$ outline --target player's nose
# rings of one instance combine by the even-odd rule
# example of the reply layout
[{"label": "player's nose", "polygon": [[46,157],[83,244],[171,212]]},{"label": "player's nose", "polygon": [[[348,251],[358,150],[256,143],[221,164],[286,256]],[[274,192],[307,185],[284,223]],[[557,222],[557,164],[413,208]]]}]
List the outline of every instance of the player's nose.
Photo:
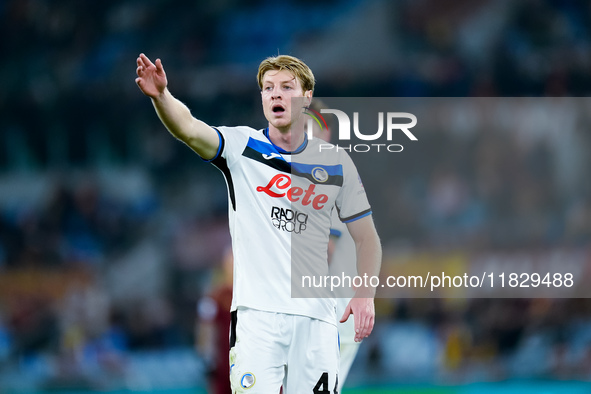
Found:
[{"label": "player's nose", "polygon": [[282,97],[281,94],[281,90],[279,88],[275,87],[274,87],[271,93],[271,98],[274,99],[278,99]]}]

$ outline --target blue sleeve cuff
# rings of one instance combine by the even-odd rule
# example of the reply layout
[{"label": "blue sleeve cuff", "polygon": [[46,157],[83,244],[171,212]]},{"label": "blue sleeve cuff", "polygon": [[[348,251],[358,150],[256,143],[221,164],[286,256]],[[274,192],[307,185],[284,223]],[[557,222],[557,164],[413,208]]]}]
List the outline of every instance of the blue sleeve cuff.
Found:
[{"label": "blue sleeve cuff", "polygon": [[220,131],[217,128],[213,127],[212,127],[216,132],[218,134],[219,142],[218,149],[214,157],[210,159],[206,159],[200,158],[204,161],[207,162],[211,162],[219,157],[222,151],[224,143],[224,140],[222,136]]},{"label": "blue sleeve cuff", "polygon": [[367,209],[369,210],[363,211],[355,215],[345,218],[341,218],[341,221],[344,223],[349,223],[357,220],[367,216],[371,215],[372,213],[371,209]]}]

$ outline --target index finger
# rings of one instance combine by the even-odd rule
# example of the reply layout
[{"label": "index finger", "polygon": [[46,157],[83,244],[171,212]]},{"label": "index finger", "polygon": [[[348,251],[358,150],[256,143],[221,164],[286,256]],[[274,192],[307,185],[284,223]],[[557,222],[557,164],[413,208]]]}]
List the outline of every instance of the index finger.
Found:
[{"label": "index finger", "polygon": [[355,322],[355,340],[359,342],[360,341],[366,336],[366,330],[367,316],[364,314],[359,313],[356,317]]},{"label": "index finger", "polygon": [[145,67],[154,66],[154,65],[150,60],[145,54],[141,53],[139,56],[138,61],[138,65],[141,61],[142,64],[141,65]]},{"label": "index finger", "polygon": [[363,332],[361,333],[363,338],[366,337],[368,337],[371,333],[373,329],[374,325],[374,317],[373,315],[369,315],[366,319]]},{"label": "index finger", "polygon": [[360,341],[364,338],[370,335],[373,329],[375,319],[373,314],[365,311],[363,313],[359,313],[356,320],[355,325],[355,330],[356,334],[355,336],[356,340]]}]

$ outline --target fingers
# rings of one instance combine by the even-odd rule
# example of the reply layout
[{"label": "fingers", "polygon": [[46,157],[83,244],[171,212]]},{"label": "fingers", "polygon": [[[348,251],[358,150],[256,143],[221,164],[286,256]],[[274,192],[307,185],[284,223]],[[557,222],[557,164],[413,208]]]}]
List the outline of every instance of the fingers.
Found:
[{"label": "fingers", "polygon": [[365,322],[365,317],[363,316],[359,313],[357,317],[356,315],[355,322],[355,336],[354,338],[355,342],[361,342],[361,340],[366,336],[362,333],[364,333],[365,329],[364,330]]},{"label": "fingers", "polygon": [[141,53],[138,59],[138,61],[141,61],[143,66],[146,68],[153,66],[155,66],[145,54]]},{"label": "fingers", "polygon": [[159,64],[159,68],[150,61],[148,57],[141,53],[137,59],[136,61],[137,65],[137,70],[135,71],[139,74],[144,72],[148,69],[150,68],[154,68],[158,70],[158,71],[162,71],[163,70],[162,65],[160,59],[157,59],[156,63]]},{"label": "fingers", "polygon": [[142,58],[142,55],[140,54],[136,61],[138,68],[138,69],[142,69],[142,71],[146,67]]},{"label": "fingers", "polygon": [[146,65],[145,67],[143,60],[139,56],[136,61],[137,64],[136,73],[139,76],[137,77],[142,77],[146,69]]},{"label": "fingers", "polygon": [[345,311],[342,316],[339,322],[342,323],[346,322],[351,314],[351,309],[350,305],[348,305],[345,310]]},{"label": "fingers", "polygon": [[356,320],[355,329],[355,336],[354,340],[357,342],[361,342],[365,338],[369,336],[373,330],[374,320],[373,316],[369,316],[365,315],[366,316],[360,316],[358,320]]},{"label": "fingers", "polygon": [[341,323],[346,322],[352,313],[354,320],[355,335],[353,339],[357,342],[360,342],[372,332],[374,324],[375,313],[373,305],[373,299],[359,298],[352,298],[346,308],[343,315],[340,320]]},{"label": "fingers", "polygon": [[[163,68],[162,63],[160,59],[156,59],[156,64],[152,63],[148,57],[145,54],[141,53],[136,61],[137,64],[136,73],[139,78],[144,78],[149,77],[149,75],[155,71],[156,74],[163,76],[165,75]],[[135,80],[139,87],[140,83],[138,79]]]},{"label": "fingers", "polygon": [[356,341],[360,342],[362,340],[370,335],[373,329],[374,325],[374,317],[371,315],[364,317],[363,321],[360,325],[359,329],[356,329]]},{"label": "fingers", "polygon": [[354,339],[356,342],[360,342],[366,337],[370,335],[374,327],[375,313],[373,306],[373,299],[360,299],[353,298],[350,304],[351,306],[351,312],[354,316],[355,322],[355,335]]}]

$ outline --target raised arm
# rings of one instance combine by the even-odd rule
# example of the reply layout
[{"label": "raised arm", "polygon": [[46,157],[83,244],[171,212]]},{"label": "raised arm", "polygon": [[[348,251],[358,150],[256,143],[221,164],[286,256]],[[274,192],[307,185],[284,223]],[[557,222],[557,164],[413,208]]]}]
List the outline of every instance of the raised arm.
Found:
[{"label": "raised arm", "polygon": [[167,88],[167,79],[160,58],[153,63],[143,53],[137,58],[136,82],[142,92],[151,99],[159,118],[172,135],[186,144],[203,158],[207,160],[215,157],[219,146],[219,138],[215,130],[205,123],[193,117],[187,106],[173,96]]},{"label": "raised arm", "polygon": [[[380,241],[371,216],[370,215],[346,224],[348,229],[356,245],[357,263],[357,270],[360,277],[367,277],[368,286],[370,277],[379,275],[381,265],[382,253]],[[370,334],[373,330],[375,319],[375,312],[374,301],[376,289],[370,286],[364,287],[362,286],[356,290],[355,296],[350,301],[340,321],[344,322],[348,319],[350,314],[353,314],[355,325],[355,341],[359,342]]]}]

